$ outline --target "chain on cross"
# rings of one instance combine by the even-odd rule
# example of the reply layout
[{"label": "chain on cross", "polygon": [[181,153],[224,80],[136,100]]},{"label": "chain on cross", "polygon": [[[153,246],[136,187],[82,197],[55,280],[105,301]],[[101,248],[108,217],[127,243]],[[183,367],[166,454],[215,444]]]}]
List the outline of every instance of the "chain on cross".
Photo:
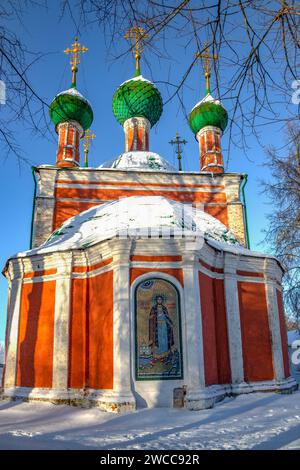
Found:
[{"label": "chain on cross", "polygon": [[140,75],[140,62],[141,54],[143,51],[142,39],[143,40],[149,37],[148,36],[145,30],[141,27],[137,26],[134,26],[128,30],[125,35],[125,39],[131,39],[133,40],[132,51],[133,51],[136,62],[136,71],[135,75],[137,76]]},{"label": "chain on cross", "polygon": [[72,79],[72,86],[76,86],[76,75],[78,71],[78,67],[77,67],[80,62],[80,54],[89,51],[86,47],[81,45],[78,41],[78,37],[75,37],[74,41],[71,46],[71,48],[66,48],[63,53],[70,54],[71,54],[70,65],[71,63]]}]

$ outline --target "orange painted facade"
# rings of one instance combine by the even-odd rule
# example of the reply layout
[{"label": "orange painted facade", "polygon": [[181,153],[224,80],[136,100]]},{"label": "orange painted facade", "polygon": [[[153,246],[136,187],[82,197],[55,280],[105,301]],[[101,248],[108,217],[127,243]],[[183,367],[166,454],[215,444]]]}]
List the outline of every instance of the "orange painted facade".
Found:
[{"label": "orange painted facade", "polygon": [[197,137],[199,142],[200,150],[200,165],[201,171],[206,171],[214,173],[224,173],[223,159],[220,145],[221,129],[215,128],[209,126],[202,128]]},{"label": "orange painted facade", "polygon": [[[163,196],[176,201],[193,204],[203,204],[205,211],[228,226],[228,219],[226,195],[221,188],[216,188],[216,192],[211,192],[205,191],[205,187],[194,185],[189,186],[171,185],[175,190],[158,189],[167,185],[150,184],[147,188],[138,183],[125,183],[117,184],[117,182],[101,184],[100,185],[91,183],[89,187],[76,182],[80,187],[75,187],[70,186],[75,182],[63,180],[56,186],[55,193],[55,204],[53,220],[53,230],[57,229],[60,225],[68,219],[90,208],[105,202],[131,196]],[[118,185],[119,187],[115,189],[107,188],[108,185],[114,186]],[[185,189],[179,192],[176,187]],[[193,192],[189,189],[198,189],[198,191]],[[60,187],[62,184],[71,187]]]},{"label": "orange painted facade", "polygon": [[130,273],[130,284],[132,284],[135,280],[137,278],[142,275],[150,273],[155,277],[155,273],[164,273],[174,277],[175,278],[179,281],[182,286],[184,285],[183,274],[182,269],[172,268],[131,268]]},{"label": "orange painted facade", "polygon": [[52,384],[53,354],[54,322],[55,294],[56,281],[43,281],[23,284],[22,291],[19,332],[17,362],[17,372],[16,385],[22,387],[33,387],[50,388]]},{"label": "orange painted facade", "polygon": [[64,167],[74,167],[79,166],[79,161],[80,157],[79,152],[79,144],[80,138],[83,134],[83,130],[78,123],[71,121],[67,121],[57,125],[58,141],[58,148],[56,158],[56,162],[57,166]]},{"label": "orange painted facade", "polygon": [[244,373],[246,381],[257,381],[272,380],[274,376],[272,357],[272,349],[266,299],[265,286],[263,283],[247,282],[238,282],[238,288],[240,312],[241,329],[242,335],[242,345],[244,365]]},{"label": "orange painted facade", "polygon": [[201,302],[202,326],[203,344],[205,375],[205,381],[206,385],[221,384],[226,384],[231,382],[231,377],[228,338],[226,313],[224,291],[224,281],[219,279],[214,279],[199,271],[200,296]]},{"label": "orange painted facade", "polygon": [[202,325],[203,348],[204,358],[205,380],[206,385],[218,384],[218,366],[217,361],[216,338],[215,312],[214,297],[214,285],[213,287],[214,280],[208,276],[200,272],[199,274],[200,292],[201,305]]},{"label": "orange painted facade", "polygon": [[70,343],[69,372],[69,387],[74,388],[113,389],[113,272],[109,271],[93,277],[82,279],[72,279],[72,295]]},{"label": "orange painted facade", "polygon": [[226,384],[231,383],[231,373],[229,351],[228,333],[226,311],[225,300],[224,285],[224,281],[221,279],[214,279],[214,288],[215,310],[216,341],[217,358],[218,368],[218,383],[222,384]]}]

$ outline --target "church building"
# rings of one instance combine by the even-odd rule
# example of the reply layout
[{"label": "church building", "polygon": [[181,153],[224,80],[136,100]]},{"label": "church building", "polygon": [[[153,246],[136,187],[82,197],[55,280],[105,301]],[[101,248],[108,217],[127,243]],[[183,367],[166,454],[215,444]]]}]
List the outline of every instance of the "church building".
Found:
[{"label": "church building", "polygon": [[189,113],[189,125],[196,139],[195,150],[199,155],[198,171],[179,171],[161,156],[150,149],[151,128],[158,122],[163,111],[163,102],[159,89],[140,73],[140,29],[132,28],[130,36],[135,36],[136,74],[116,89],[112,102],[114,116],[124,131],[125,152],[96,168],[88,166],[88,141],[85,145],[85,162],[81,159],[79,150],[81,138],[93,136],[90,129],[93,119],[92,104],[77,90],[76,77],[79,53],[84,51],[76,39],[72,46],[72,86],[54,97],[49,110],[58,140],[56,159],[52,165],[41,165],[33,169],[38,188],[35,193],[31,249],[9,257],[3,272],[9,285],[6,342],[6,357],[1,396],[11,399],[40,400],[84,406],[96,406],[103,410],[119,412],[134,410],[139,407],[185,407],[191,410],[207,409],[225,397],[258,391],[291,392],[297,387],[290,373],[281,281],[284,271],[279,261],[271,255],[250,251],[248,242],[244,202],[241,196],[246,175],[225,172],[221,146],[222,135],[227,125],[228,116],[223,104],[212,96],[209,82],[210,74],[208,50],[204,55],[206,63],[206,94]]}]

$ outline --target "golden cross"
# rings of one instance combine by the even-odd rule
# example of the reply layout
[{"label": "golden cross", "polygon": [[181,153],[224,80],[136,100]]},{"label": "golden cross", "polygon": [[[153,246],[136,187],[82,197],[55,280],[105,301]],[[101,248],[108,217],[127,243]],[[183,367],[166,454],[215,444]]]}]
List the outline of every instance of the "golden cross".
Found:
[{"label": "golden cross", "polygon": [[91,142],[91,140],[95,138],[97,136],[89,129],[88,128],[85,132],[84,140],[83,144],[84,150],[84,167],[88,167],[88,157],[89,149]]},{"label": "golden cross", "polygon": [[149,37],[143,28],[138,26],[134,26],[128,30],[125,35],[125,39],[134,39],[132,49],[136,62],[136,71],[135,75],[137,76],[140,75],[140,62],[141,54],[143,51],[142,40],[143,40]]},{"label": "golden cross", "polygon": [[87,49],[86,47],[81,45],[78,41],[78,37],[75,37],[74,41],[71,46],[71,48],[66,48],[63,53],[70,54],[71,54],[71,60],[70,60],[72,75],[72,86],[76,86],[76,75],[78,71],[78,67],[77,66],[80,62],[80,53],[84,53],[88,51],[88,47]]},{"label": "golden cross", "polygon": [[203,59],[203,66],[205,74],[206,84],[206,94],[210,93],[210,86],[211,66],[211,61],[214,61],[218,59],[218,56],[215,54],[211,54],[209,53],[209,49],[207,44],[205,44],[205,48],[204,53],[197,52],[195,56],[197,60],[199,58]]},{"label": "golden cross", "polygon": [[185,145],[187,142],[185,139],[181,140],[178,132],[176,132],[176,136],[174,140],[172,139],[169,143],[172,145],[176,145],[177,147],[175,150],[177,154],[178,163],[179,171],[182,171],[182,166],[181,162],[182,158],[182,149],[181,144]]}]

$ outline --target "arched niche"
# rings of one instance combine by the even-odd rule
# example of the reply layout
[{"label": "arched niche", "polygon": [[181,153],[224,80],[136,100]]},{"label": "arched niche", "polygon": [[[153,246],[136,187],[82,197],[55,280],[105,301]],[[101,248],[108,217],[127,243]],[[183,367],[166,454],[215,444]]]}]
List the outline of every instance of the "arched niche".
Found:
[{"label": "arched niche", "polygon": [[146,380],[179,380],[183,378],[182,344],[181,323],[180,300],[180,293],[173,283],[160,277],[151,277],[138,283],[135,289],[134,315],[135,319],[135,377],[137,381]]}]

